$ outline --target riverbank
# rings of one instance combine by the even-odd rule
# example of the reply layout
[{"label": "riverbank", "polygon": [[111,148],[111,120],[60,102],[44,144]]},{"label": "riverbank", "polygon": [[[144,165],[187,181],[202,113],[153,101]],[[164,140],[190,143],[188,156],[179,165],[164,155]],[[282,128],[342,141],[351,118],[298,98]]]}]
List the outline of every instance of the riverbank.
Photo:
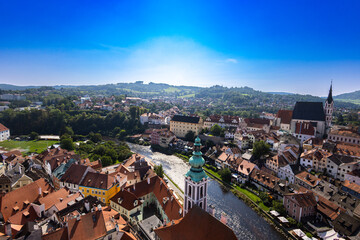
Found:
[{"label": "riverbank", "polygon": [[[214,216],[219,220],[224,212],[228,217],[227,225],[232,229],[233,229],[238,239],[246,240],[263,239],[282,240],[287,239],[274,228],[271,224],[258,214],[241,199],[236,196],[230,189],[219,182],[210,178],[208,186],[208,205],[214,206],[215,210]],[[149,146],[143,146],[130,143],[129,144],[131,151],[141,154],[150,162],[152,162],[157,165],[162,164],[165,174],[173,181],[168,182],[171,187],[179,193],[181,193],[180,189],[184,192],[185,185],[184,176],[190,168],[187,162],[173,155],[166,155],[162,153],[152,151]],[[173,182],[174,182],[177,186],[176,188]]]},{"label": "riverbank", "polygon": [[217,173],[217,177],[214,173],[213,175],[213,171],[209,171],[208,169],[204,168],[205,171],[210,177],[218,182],[224,186],[231,189],[231,192],[245,203],[273,227],[282,235],[287,238],[297,240],[295,239],[297,238],[292,235],[282,226],[268,213],[269,209],[270,208],[266,206],[262,203],[263,204],[257,204],[258,201],[261,200],[258,196],[248,190],[244,188],[236,187],[228,183],[223,181]]}]

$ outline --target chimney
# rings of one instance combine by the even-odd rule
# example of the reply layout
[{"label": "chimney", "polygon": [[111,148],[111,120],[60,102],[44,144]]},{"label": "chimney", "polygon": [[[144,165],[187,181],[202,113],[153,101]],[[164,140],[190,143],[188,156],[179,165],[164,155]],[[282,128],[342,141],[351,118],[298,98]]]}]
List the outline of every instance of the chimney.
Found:
[{"label": "chimney", "polygon": [[319,202],[319,197],[317,195],[315,196],[316,202]]},{"label": "chimney", "polygon": [[227,221],[228,217],[226,213],[222,212],[220,221],[225,225],[227,224]]},{"label": "chimney", "polygon": [[133,189],[135,192],[135,186],[136,184],[133,185]]},{"label": "chimney", "polygon": [[150,178],[147,178],[147,183],[150,184]]},{"label": "chimney", "polygon": [[209,205],[208,212],[213,216],[215,216],[215,207],[213,205]]},{"label": "chimney", "polygon": [[38,192],[40,196],[42,195],[42,191],[41,187],[39,187]]},{"label": "chimney", "polygon": [[8,221],[5,225],[5,234],[8,236],[12,236],[12,232],[11,225]]},{"label": "chimney", "polygon": [[87,212],[91,211],[90,210],[90,203],[87,201],[85,201],[84,204],[84,206]]}]

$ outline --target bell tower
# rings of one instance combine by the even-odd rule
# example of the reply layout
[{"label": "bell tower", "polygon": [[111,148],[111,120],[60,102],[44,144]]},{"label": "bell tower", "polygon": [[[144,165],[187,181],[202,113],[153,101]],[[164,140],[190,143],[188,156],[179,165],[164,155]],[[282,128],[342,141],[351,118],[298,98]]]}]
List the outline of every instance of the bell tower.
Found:
[{"label": "bell tower", "polygon": [[202,167],[205,163],[200,150],[201,144],[200,138],[198,136],[195,140],[193,155],[189,160],[189,163],[191,167],[189,171],[185,174],[185,182],[184,205],[184,210],[183,212],[185,217],[187,212],[191,209],[193,205],[197,205],[201,208],[206,211],[207,209],[207,194],[208,178]]},{"label": "bell tower", "polygon": [[334,103],[332,95],[332,81],[331,84],[328,96],[326,101],[325,102],[325,108],[324,108],[326,119],[326,131],[328,134],[329,129],[331,126],[333,110],[334,110]]}]

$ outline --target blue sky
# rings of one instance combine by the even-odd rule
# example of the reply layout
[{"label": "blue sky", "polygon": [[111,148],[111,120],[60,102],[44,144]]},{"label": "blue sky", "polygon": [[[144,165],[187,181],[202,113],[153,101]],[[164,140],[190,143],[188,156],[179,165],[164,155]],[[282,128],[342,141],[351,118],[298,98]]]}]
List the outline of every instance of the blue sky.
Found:
[{"label": "blue sky", "polygon": [[284,91],[311,94],[325,96],[332,78],[334,80],[334,94],[360,90],[360,1],[308,1],[304,0],[280,1],[171,1],[110,1],[24,1],[0,1],[0,82],[20,85],[95,84],[126,82],[141,80],[148,82],[163,82],[176,85],[186,85],[209,86],[217,84],[227,86],[246,86],[265,91]]}]

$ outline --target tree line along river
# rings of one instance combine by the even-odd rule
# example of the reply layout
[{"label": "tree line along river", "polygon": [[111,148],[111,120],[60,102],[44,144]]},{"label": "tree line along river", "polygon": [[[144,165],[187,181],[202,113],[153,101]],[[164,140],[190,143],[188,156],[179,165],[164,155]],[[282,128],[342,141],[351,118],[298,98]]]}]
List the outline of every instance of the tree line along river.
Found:
[{"label": "tree line along river", "polygon": [[[219,220],[222,212],[226,213],[228,217],[227,225],[234,231],[238,239],[252,240],[257,239],[270,239],[268,240],[284,239],[284,237],[277,232],[271,225],[249,207],[241,200],[236,197],[233,193],[216,181],[211,179],[208,186],[208,204],[215,207],[215,217]],[[190,169],[189,165],[179,158],[175,156],[171,156],[156,152],[152,152],[149,146],[145,146],[129,143],[128,144],[132,152],[140,154],[151,160],[154,164],[162,164],[165,173],[184,191],[184,175]]]}]

